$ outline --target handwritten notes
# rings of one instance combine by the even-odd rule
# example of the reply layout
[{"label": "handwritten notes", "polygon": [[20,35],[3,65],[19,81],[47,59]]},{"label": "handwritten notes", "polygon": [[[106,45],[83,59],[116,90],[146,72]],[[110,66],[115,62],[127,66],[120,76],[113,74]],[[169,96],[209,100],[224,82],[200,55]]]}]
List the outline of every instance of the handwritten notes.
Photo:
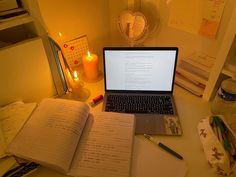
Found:
[{"label": "handwritten notes", "polygon": [[[79,140],[82,133],[83,126],[85,125],[89,110],[89,106],[84,103],[70,100],[56,99],[44,99],[40,104],[23,128],[14,140],[9,149],[10,152],[13,152],[20,157],[28,159],[33,159],[40,163],[45,165],[49,164],[54,167],[60,171],[65,173],[69,170],[73,156]],[[79,127],[75,126],[79,125]]]},{"label": "handwritten notes", "polygon": [[76,137],[81,134],[83,128],[87,117],[89,108],[83,103],[72,101],[68,102],[61,99],[60,100],[52,99],[44,99],[40,104],[40,105],[33,116],[32,114],[33,119],[30,119],[29,123],[25,126],[31,127],[34,126],[40,128],[46,127],[44,128],[48,131],[56,132],[54,131],[60,131],[60,133],[64,135],[68,134],[69,136],[71,133]]},{"label": "handwritten notes", "polygon": [[190,0],[192,1],[186,0],[179,0],[177,1],[172,1],[169,3],[170,7],[169,26],[172,27],[183,30],[190,33],[199,34],[207,37],[214,38],[215,38],[217,33],[221,18],[221,17],[223,13],[225,2],[227,0]]},{"label": "handwritten notes", "polygon": [[4,152],[7,146],[13,139],[24,124],[30,116],[36,106],[36,103],[30,103],[24,104],[23,102],[19,101],[18,101],[1,108],[0,109],[0,156],[1,157],[2,157],[6,155]]},{"label": "handwritten notes", "polygon": [[[82,109],[74,109],[73,106],[72,106],[68,104],[60,104],[58,108],[49,115],[46,123],[46,127],[47,127],[53,130],[53,129],[58,130],[60,129],[61,133],[66,134],[73,134],[76,136],[80,135],[83,129],[85,122],[84,120],[80,120],[88,116],[86,112]],[[59,118],[60,116],[60,120]]]},{"label": "handwritten notes", "polygon": [[49,99],[49,98],[42,101],[24,126],[10,145],[9,152],[19,157],[36,162],[42,165],[52,168],[65,174],[75,176],[98,177],[128,177],[130,174],[130,169],[132,149],[134,134],[134,116],[130,114],[124,114],[103,112],[97,113],[92,116],[89,112],[89,106],[83,102],[61,99]]},{"label": "handwritten notes", "polygon": [[97,113],[93,118],[92,114],[87,121],[87,125],[84,131],[82,138],[79,143],[77,154],[75,155],[74,162],[69,175],[77,176],[96,177],[94,176],[113,177],[128,177],[130,174],[130,169],[132,146],[133,142],[134,130],[134,119],[133,115],[127,115],[115,113]]}]

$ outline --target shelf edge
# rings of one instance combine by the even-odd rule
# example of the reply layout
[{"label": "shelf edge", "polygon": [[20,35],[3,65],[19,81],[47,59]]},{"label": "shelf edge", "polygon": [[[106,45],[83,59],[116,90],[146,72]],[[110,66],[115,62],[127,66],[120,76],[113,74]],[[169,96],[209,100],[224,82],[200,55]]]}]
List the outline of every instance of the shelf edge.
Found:
[{"label": "shelf edge", "polygon": [[233,71],[227,68],[223,68],[221,72],[221,73],[230,77],[236,77],[236,71]]},{"label": "shelf edge", "polygon": [[28,16],[18,17],[4,21],[1,22],[0,20],[0,30],[2,30],[16,26],[29,23],[34,21],[33,20],[33,19],[30,15],[26,15]]}]

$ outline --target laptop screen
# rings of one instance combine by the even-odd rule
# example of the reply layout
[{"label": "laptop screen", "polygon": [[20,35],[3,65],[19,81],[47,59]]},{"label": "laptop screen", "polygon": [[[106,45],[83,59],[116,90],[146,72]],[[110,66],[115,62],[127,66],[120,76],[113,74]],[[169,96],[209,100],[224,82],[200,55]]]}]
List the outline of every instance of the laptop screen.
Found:
[{"label": "laptop screen", "polygon": [[103,49],[104,59],[105,87],[106,91],[143,91],[141,92],[150,91],[172,92],[176,65],[177,56],[178,52],[178,48],[174,47],[162,47],[134,48],[124,47],[120,48],[114,47],[109,47]]}]

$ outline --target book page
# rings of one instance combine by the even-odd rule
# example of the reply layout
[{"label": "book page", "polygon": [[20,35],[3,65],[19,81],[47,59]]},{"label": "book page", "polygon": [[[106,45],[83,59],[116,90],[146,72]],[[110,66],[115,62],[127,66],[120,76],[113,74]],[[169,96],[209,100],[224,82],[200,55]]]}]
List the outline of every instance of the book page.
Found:
[{"label": "book page", "polygon": [[215,61],[215,58],[208,55],[202,52],[195,52],[193,53],[189,56],[182,58],[181,62],[182,61],[188,63],[196,67],[197,68],[210,73],[211,69],[214,65]]},{"label": "book page", "polygon": [[87,118],[88,117],[89,107],[84,103],[76,101],[59,99],[44,99],[39,105],[33,114],[24,127],[15,138],[10,146],[9,151],[17,156],[40,163],[44,165],[50,166],[56,169],[65,173],[69,169],[74,153]]},{"label": "book page", "polygon": [[4,156],[6,156],[5,149],[13,139],[19,131],[23,126],[24,124],[28,119],[35,108],[37,104],[35,103],[28,103],[24,104],[24,103],[20,101],[16,101],[18,102],[15,102],[0,108],[0,158]]},{"label": "book page", "polygon": [[188,169],[187,165],[185,161],[186,160],[180,160],[167,152],[161,148],[157,146],[152,142],[141,136],[135,136],[134,143],[134,152],[135,156],[133,156],[132,163],[132,176],[137,177],[155,177],[153,176],[160,177],[186,177],[186,176]]},{"label": "book page", "polygon": [[80,141],[77,150],[69,175],[75,176],[98,177],[96,176],[109,177],[126,177],[130,176],[130,169],[132,150],[134,134],[134,116],[130,114],[125,114],[101,112],[90,116],[87,121],[86,128]]}]

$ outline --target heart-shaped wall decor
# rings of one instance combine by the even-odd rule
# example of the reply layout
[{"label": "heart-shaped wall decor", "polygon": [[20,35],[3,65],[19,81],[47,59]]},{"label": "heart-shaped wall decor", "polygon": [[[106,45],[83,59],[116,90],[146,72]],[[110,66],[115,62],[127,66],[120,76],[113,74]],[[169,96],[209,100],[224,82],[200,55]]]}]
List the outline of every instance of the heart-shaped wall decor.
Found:
[{"label": "heart-shaped wall decor", "polygon": [[135,40],[137,40],[143,36],[145,32],[147,24],[147,21],[145,17],[142,13],[138,12],[127,11],[123,11],[119,16],[118,18],[119,27],[121,31],[124,35],[130,39]]}]

